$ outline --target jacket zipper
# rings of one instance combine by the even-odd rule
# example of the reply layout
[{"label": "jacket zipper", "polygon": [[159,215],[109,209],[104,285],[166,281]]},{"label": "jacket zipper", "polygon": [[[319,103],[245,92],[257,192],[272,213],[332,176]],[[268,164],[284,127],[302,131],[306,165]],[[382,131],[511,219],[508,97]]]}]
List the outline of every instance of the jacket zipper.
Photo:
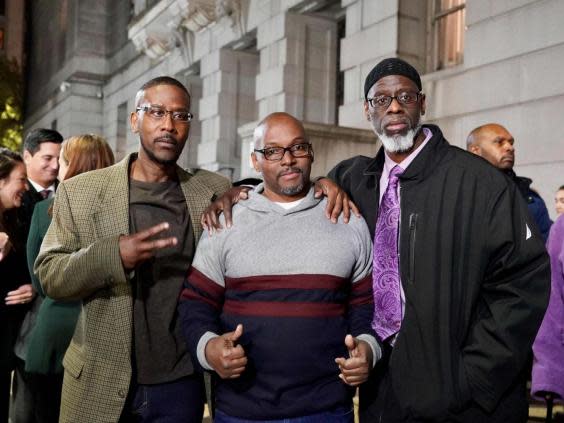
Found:
[{"label": "jacket zipper", "polygon": [[408,284],[414,284],[415,258],[415,250],[416,234],[418,213],[412,213],[409,217],[409,245],[408,243],[409,251],[409,257],[408,280]]}]

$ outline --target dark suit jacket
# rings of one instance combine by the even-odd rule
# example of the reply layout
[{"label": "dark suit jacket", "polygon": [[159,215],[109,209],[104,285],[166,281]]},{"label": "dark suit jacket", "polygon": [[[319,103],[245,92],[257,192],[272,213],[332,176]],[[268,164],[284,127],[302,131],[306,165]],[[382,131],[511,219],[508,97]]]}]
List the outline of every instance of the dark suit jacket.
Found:
[{"label": "dark suit jacket", "polygon": [[[27,239],[35,205],[44,199],[39,193],[33,186],[29,180],[28,181],[29,187],[28,191],[24,193],[22,200],[22,204],[18,211],[18,216],[23,238]],[[55,189],[57,186],[57,182],[55,182]]]}]

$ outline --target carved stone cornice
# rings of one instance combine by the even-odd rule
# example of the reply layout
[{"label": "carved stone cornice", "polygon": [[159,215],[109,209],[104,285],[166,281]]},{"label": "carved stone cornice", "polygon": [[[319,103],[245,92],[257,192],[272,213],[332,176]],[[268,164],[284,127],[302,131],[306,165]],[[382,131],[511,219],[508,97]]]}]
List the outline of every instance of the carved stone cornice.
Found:
[{"label": "carved stone cornice", "polygon": [[182,24],[189,30],[195,32],[202,30],[213,23],[217,23],[224,18],[231,20],[231,26],[238,25],[241,29],[241,11],[242,9],[241,0],[190,0],[188,10],[188,16]]},{"label": "carved stone cornice", "polygon": [[153,59],[161,59],[167,55],[176,48],[180,49],[186,61],[187,66],[191,65],[193,60],[193,41],[194,33],[203,29],[224,19],[228,19],[232,26],[237,25],[242,36],[241,11],[241,0],[161,0],[148,10],[137,20],[129,26],[128,36],[138,50]]},{"label": "carved stone cornice", "polygon": [[181,29],[181,23],[188,15],[189,0],[162,0],[157,3],[149,10],[144,13],[142,17],[129,26],[128,37],[132,40],[137,50],[145,54],[152,59],[159,59],[167,55],[176,47],[182,47],[186,40],[180,39],[185,31]]}]

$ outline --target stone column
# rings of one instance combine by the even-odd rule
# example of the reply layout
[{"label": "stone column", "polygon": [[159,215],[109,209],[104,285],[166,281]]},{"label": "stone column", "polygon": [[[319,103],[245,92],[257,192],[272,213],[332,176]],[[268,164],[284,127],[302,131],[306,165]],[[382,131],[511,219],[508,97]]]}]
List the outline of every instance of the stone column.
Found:
[{"label": "stone column", "polygon": [[199,106],[199,114],[196,118],[201,120],[201,141],[198,147],[198,165],[203,168],[222,173],[231,178],[235,179],[239,178],[240,160],[240,142],[237,131],[238,127],[257,118],[257,110],[255,98],[255,79],[258,69],[259,57],[253,53],[223,49],[212,52],[201,59],[200,73],[203,83],[202,97]]},{"label": "stone column", "polygon": [[260,52],[260,71],[257,77],[256,88],[256,96],[259,106],[259,120],[272,112],[285,111],[305,121],[334,124],[336,108],[336,61],[337,23],[327,19],[305,15],[298,15],[286,12],[272,17],[259,25],[257,33],[257,47]]},{"label": "stone column", "polygon": [[177,75],[177,79],[183,82],[189,91],[191,98],[191,105],[190,110],[195,115],[190,125],[190,133],[182,153],[177,163],[184,168],[198,168],[198,149],[201,142],[201,131],[202,133],[201,123],[199,119],[200,112],[199,107],[202,96],[202,81],[199,75],[189,74],[191,75],[181,76]]}]

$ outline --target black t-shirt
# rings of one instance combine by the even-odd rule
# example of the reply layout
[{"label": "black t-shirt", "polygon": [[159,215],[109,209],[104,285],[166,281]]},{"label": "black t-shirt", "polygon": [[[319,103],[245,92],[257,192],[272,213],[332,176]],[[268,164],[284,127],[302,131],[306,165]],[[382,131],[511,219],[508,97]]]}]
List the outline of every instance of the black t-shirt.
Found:
[{"label": "black t-shirt", "polygon": [[169,222],[170,229],[156,236],[156,238],[177,237],[178,245],[157,251],[153,258],[144,262],[136,268],[133,282],[134,304],[133,320],[134,324],[134,370],[139,384],[153,384],[169,382],[193,373],[192,362],[180,332],[180,324],[177,317],[177,302],[187,270],[191,263],[195,250],[194,236],[185,198],[179,183],[175,181],[149,183],[130,180],[130,223],[131,233],[139,232],[162,222]]}]

